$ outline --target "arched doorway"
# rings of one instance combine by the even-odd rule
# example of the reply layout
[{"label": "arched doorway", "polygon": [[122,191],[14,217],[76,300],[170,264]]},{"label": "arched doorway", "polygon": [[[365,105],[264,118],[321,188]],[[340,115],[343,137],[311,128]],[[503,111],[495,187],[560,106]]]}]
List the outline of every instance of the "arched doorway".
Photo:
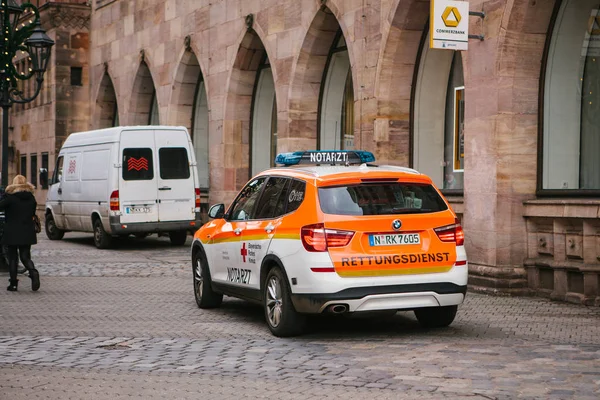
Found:
[{"label": "arched doorway", "polygon": [[130,120],[132,125],[148,125],[153,124],[157,125],[159,123],[158,112],[158,105],[154,83],[149,69],[146,62],[142,61],[140,65],[133,85],[130,106]]},{"label": "arched doorway", "polygon": [[543,91],[543,121],[542,190],[564,190],[565,194],[573,190],[593,190],[596,194],[600,187],[600,99],[600,0],[562,0],[555,19],[554,26],[550,30],[551,37],[548,50]]}]

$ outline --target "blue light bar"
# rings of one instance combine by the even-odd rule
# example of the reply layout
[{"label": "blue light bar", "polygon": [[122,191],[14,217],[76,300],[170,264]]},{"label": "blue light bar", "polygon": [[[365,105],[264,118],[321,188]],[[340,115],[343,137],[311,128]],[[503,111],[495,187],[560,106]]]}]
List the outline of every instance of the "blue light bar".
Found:
[{"label": "blue light bar", "polygon": [[322,165],[345,165],[375,162],[375,158],[372,152],[355,150],[324,150],[322,151],[301,151],[286,153],[281,153],[277,155],[274,163],[287,166],[302,164]]}]

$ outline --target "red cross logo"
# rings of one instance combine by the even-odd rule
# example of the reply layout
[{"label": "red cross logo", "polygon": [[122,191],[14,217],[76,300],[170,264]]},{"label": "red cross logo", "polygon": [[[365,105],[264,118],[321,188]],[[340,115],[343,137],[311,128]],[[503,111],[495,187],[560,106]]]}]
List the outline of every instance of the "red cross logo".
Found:
[{"label": "red cross logo", "polygon": [[246,256],[248,255],[248,251],[247,251],[245,242],[244,242],[240,253],[243,258],[243,262],[246,262]]}]

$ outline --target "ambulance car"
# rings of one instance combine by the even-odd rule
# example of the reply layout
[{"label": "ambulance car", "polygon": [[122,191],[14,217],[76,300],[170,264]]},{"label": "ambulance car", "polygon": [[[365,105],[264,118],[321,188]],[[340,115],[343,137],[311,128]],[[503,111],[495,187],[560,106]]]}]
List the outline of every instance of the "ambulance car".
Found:
[{"label": "ambulance car", "polygon": [[391,310],[413,310],[420,324],[426,327],[443,327],[451,324],[467,290],[467,258],[464,246],[464,234],[456,215],[430,178],[412,169],[394,166],[376,165],[373,154],[365,151],[307,151],[279,154],[275,162],[284,166],[267,170],[252,178],[240,192],[226,211],[224,204],[213,205],[208,212],[211,220],[196,232],[192,246],[192,263],[195,300],[200,308],[220,307],[224,294],[262,304],[269,329],[275,336],[292,336],[302,333],[308,314],[339,314]]}]

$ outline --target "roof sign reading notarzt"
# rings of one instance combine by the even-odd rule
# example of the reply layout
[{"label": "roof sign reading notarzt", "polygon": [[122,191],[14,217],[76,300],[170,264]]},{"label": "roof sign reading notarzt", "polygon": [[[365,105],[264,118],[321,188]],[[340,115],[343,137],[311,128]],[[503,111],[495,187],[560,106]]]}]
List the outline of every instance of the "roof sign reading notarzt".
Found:
[{"label": "roof sign reading notarzt", "polygon": [[285,165],[287,166],[301,164],[310,164],[317,165],[321,164],[332,165],[343,165],[358,164],[374,162],[375,158],[372,153],[365,151],[326,150],[324,151],[301,151],[290,153],[282,153],[277,155],[275,163]]}]

